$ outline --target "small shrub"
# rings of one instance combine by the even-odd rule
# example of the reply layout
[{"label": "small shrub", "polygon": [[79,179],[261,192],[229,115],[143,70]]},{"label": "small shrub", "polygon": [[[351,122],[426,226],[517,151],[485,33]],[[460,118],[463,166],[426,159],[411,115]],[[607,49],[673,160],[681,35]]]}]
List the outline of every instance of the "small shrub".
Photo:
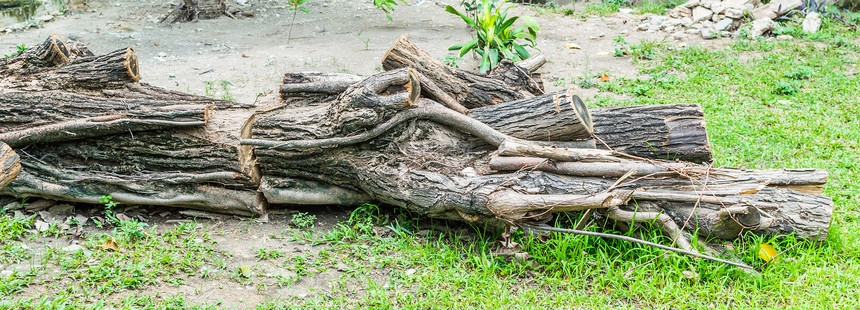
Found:
[{"label": "small shrub", "polygon": [[[471,41],[461,44],[450,45],[449,50],[459,50],[459,58],[471,51],[477,53],[481,58],[480,72],[487,72],[499,64],[502,59],[508,59],[515,61],[529,58],[530,55],[523,46],[517,42],[521,39],[526,41],[530,47],[535,47],[537,34],[540,29],[534,20],[526,16],[516,16],[508,18],[509,7],[502,10],[501,6],[505,4],[508,0],[483,0],[476,16],[473,18],[463,14],[450,5],[446,6],[446,11],[461,17],[465,23],[476,30],[476,35]],[[521,19],[526,23],[514,28],[513,24]]]},{"label": "small shrub", "polygon": [[316,217],[315,215],[311,215],[306,212],[301,212],[294,214],[291,220],[291,223],[298,228],[302,229],[305,228],[313,227]]}]

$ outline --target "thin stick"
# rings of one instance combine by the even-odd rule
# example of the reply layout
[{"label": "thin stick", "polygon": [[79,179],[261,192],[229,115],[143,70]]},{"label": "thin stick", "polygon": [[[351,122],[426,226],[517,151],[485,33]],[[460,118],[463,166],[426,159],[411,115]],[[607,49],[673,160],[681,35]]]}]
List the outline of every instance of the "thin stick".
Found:
[{"label": "thin stick", "polygon": [[567,233],[613,239],[622,240],[635,243],[688,255],[693,257],[705,259],[745,269],[755,270],[754,268],[743,263],[729,261],[703,254],[667,246],[643,240],[621,235],[610,234],[593,232],[589,231],[559,228],[547,226],[546,225],[538,226],[521,223],[519,226],[532,229],[555,232]]}]

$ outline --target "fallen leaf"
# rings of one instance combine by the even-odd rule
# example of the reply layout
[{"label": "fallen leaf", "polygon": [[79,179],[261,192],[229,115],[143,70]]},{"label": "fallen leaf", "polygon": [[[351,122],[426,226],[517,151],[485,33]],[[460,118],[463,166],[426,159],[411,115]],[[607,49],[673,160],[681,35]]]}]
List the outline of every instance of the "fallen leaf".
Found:
[{"label": "fallen leaf", "polygon": [[115,217],[119,220],[122,221],[131,221],[132,219],[123,213],[117,213]]},{"label": "fallen leaf", "polygon": [[40,220],[36,220],[38,221],[35,221],[34,225],[37,230],[37,231],[42,232],[47,230],[50,228],[50,224]]},{"label": "fallen leaf", "polygon": [[574,43],[566,43],[565,46],[566,48],[571,49],[580,49],[582,48],[578,45]]},{"label": "fallen leaf", "polygon": [[119,246],[115,240],[115,239],[111,237],[112,238],[107,239],[100,247],[105,250],[119,251]]},{"label": "fallen leaf", "polygon": [[607,74],[603,74],[600,76],[600,80],[603,82],[605,82],[609,80],[609,76]]},{"label": "fallen leaf", "polygon": [[758,252],[758,256],[762,259],[767,262],[769,262],[774,259],[777,255],[777,250],[776,252],[775,248],[770,245],[766,244],[760,244],[760,249]]},{"label": "fallen leaf", "polygon": [[251,269],[249,265],[239,265],[238,268],[240,275],[245,278],[250,278],[251,276]]}]

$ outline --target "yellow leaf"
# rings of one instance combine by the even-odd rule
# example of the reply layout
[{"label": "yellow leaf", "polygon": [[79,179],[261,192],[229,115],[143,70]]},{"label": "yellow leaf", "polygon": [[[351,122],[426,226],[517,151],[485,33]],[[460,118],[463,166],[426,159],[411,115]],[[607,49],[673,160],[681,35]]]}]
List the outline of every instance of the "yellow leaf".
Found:
[{"label": "yellow leaf", "polygon": [[246,265],[240,265],[238,268],[239,271],[241,276],[246,278],[250,278],[251,276],[251,270],[250,266]]},{"label": "yellow leaf", "polygon": [[758,256],[765,261],[768,262],[772,260],[777,256],[777,252],[773,246],[766,244],[760,244],[760,249],[758,253]]},{"label": "yellow leaf", "polygon": [[117,243],[114,238],[108,238],[100,247],[103,249],[107,250],[118,251],[119,247]]}]

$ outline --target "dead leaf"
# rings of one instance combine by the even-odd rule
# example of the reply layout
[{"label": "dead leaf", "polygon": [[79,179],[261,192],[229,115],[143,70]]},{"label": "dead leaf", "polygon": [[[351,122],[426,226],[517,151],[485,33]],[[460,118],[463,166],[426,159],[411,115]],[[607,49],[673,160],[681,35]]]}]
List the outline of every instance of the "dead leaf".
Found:
[{"label": "dead leaf", "polygon": [[609,80],[610,79],[608,75],[607,74],[603,74],[600,76],[600,80],[603,82],[605,82]]},{"label": "dead leaf", "polygon": [[565,46],[566,48],[571,49],[581,49],[581,48],[578,44],[574,43],[570,42],[572,43],[566,43]]},{"label": "dead leaf", "polygon": [[50,228],[50,224],[40,220],[36,220],[38,221],[35,221],[34,225],[37,230],[37,231],[42,232],[46,231]]},{"label": "dead leaf", "polygon": [[131,221],[132,219],[123,213],[117,213],[116,216],[117,219],[121,221]]},{"label": "dead leaf", "polygon": [[241,276],[245,278],[250,278],[251,276],[251,269],[249,265],[240,265],[239,267],[238,265],[238,270]]},{"label": "dead leaf", "polygon": [[774,259],[777,255],[777,250],[776,252],[775,248],[770,245],[766,244],[760,244],[760,249],[758,252],[758,256],[762,259],[767,262],[769,262]]},{"label": "dead leaf", "polygon": [[115,239],[111,237],[106,240],[105,241],[100,247],[105,250],[119,251],[119,246]]}]

